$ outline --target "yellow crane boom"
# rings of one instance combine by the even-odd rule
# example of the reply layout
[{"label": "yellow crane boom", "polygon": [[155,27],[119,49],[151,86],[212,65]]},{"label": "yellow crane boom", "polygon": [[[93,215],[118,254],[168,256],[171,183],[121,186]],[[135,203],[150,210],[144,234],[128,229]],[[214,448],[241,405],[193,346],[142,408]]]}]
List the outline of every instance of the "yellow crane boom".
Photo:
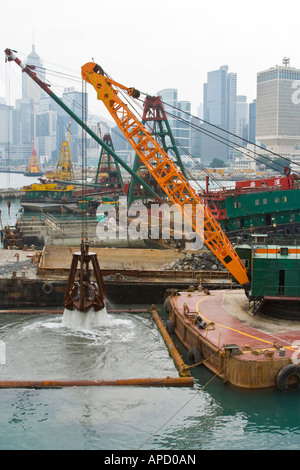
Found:
[{"label": "yellow crane boom", "polygon": [[92,61],[82,66],[82,78],[94,87],[97,93],[97,99],[102,100],[104,104],[118,126],[141,160],[171,201],[176,205],[193,229],[200,237],[206,245],[241,285],[247,285],[249,281],[247,270],[228,239],[201,199],[177,166],[147,129],[129,109],[127,105],[119,98],[117,88],[124,90],[131,96],[135,98],[139,98],[139,92],[134,88],[128,88],[106,77],[101,67]]}]

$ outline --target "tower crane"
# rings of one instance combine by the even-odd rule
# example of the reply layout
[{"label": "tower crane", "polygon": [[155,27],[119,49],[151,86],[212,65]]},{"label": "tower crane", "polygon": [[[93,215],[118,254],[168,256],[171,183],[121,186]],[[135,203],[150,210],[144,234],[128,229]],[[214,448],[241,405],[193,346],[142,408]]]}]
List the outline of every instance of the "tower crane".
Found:
[{"label": "tower crane", "polygon": [[103,102],[112,117],[143,163],[171,201],[176,206],[193,229],[208,247],[239,283],[245,287],[249,284],[248,273],[246,268],[226,236],[201,199],[180,170],[152,135],[122,100],[118,95],[118,89],[123,90],[130,96],[138,99],[141,93],[133,87],[128,88],[106,76],[101,66],[93,62],[89,62],[82,66],[82,78],[93,86],[97,93],[97,98]]},{"label": "tower crane", "polygon": [[47,173],[45,176],[52,179],[63,181],[75,181],[75,174],[70,151],[69,144],[71,128],[71,118],[70,118],[68,130],[67,140],[63,141],[60,151],[59,157],[57,163],[55,172],[51,173]]}]

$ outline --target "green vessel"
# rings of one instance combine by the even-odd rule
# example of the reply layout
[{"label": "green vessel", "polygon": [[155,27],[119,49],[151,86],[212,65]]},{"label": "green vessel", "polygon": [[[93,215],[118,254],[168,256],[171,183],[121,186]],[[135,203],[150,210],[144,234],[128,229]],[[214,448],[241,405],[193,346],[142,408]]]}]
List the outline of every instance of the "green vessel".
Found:
[{"label": "green vessel", "polygon": [[299,302],[300,300],[300,247],[293,245],[262,245],[253,243],[252,246],[246,244],[234,247],[238,254],[249,271],[251,281],[251,285],[248,295],[250,301],[253,301],[253,315],[263,308],[264,313],[269,313],[273,316],[279,317],[283,314],[286,319],[295,319],[299,320],[300,316]]},{"label": "green vessel", "polygon": [[300,182],[292,175],[279,177],[256,180],[238,181],[234,188],[224,189],[212,191],[207,189],[199,194],[201,196],[224,231],[230,233],[258,231],[273,232],[285,234],[291,234],[300,233]]}]

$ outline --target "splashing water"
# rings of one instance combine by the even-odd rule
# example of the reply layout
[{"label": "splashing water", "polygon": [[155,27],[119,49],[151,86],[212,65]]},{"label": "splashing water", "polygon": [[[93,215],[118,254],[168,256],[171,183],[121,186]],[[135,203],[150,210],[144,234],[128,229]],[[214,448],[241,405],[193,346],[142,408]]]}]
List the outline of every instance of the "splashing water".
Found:
[{"label": "splashing water", "polygon": [[62,326],[69,328],[85,330],[90,330],[97,327],[106,326],[111,326],[113,321],[107,311],[105,306],[102,310],[96,311],[92,308],[87,312],[83,312],[76,310],[72,310],[65,309],[63,315],[62,322]]}]

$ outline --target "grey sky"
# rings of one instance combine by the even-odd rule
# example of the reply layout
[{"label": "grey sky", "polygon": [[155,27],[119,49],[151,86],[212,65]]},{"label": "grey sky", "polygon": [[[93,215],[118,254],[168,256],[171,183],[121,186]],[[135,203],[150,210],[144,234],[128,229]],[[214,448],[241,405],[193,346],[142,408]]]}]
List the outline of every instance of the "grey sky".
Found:
[{"label": "grey sky", "polygon": [[[221,1],[181,0],[152,0],[148,2],[137,0],[84,1],[72,0],[42,2],[35,0],[5,2],[0,31],[2,51],[7,47],[17,50],[22,60],[30,53],[34,37],[37,52],[43,60],[45,67],[80,76],[81,66],[94,58],[112,78],[127,86],[134,86],[144,92],[154,94],[165,88],[178,88],[178,99],[191,101],[194,114],[203,99],[203,87],[208,71],[217,69],[227,63],[230,72],[237,72],[238,94],[246,94],[250,102],[256,97],[256,73],[281,63],[284,56],[290,57],[292,67],[300,68],[299,45],[299,2],[294,0],[282,2],[267,0],[238,1],[234,0]],[[10,97],[11,105],[20,94],[21,71],[16,64],[4,64],[4,53],[0,65],[0,96]],[[102,115],[103,103],[96,103],[94,96],[90,108]],[[58,78],[49,76],[47,80],[55,86]],[[63,86],[74,86],[73,82],[65,78]],[[80,81],[76,88],[81,89]],[[53,88],[59,94],[59,88]]]}]

